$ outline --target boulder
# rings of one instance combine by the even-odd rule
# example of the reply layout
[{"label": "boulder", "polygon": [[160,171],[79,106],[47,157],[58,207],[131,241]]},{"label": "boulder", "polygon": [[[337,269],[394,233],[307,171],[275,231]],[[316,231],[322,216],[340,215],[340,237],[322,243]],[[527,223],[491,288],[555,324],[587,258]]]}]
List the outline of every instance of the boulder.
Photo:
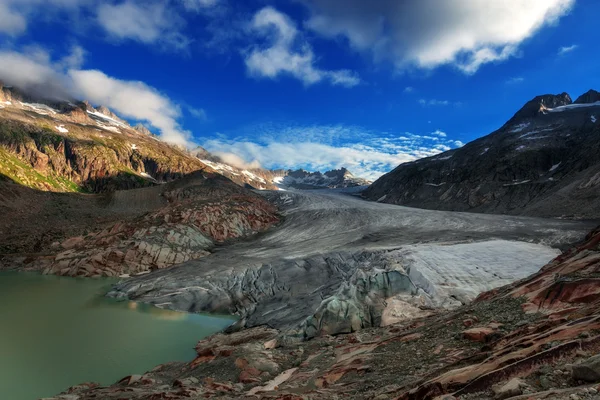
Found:
[{"label": "boulder", "polygon": [[492,388],[496,398],[500,400],[505,399],[523,394],[524,389],[525,389],[529,386],[518,378],[513,378],[507,382],[507,383],[495,386]]},{"label": "boulder", "polygon": [[572,375],[573,379],[578,380],[589,382],[600,382],[600,353],[586,360],[579,364],[572,365]]},{"label": "boulder", "polygon": [[465,339],[477,342],[483,343],[488,342],[495,331],[493,329],[486,327],[478,327],[474,328],[468,329],[462,332]]}]

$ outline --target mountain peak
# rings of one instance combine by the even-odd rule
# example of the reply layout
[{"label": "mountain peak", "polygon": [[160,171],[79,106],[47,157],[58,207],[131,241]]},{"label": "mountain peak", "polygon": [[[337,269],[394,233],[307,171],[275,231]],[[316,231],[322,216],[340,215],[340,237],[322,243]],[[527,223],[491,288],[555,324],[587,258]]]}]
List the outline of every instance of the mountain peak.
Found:
[{"label": "mountain peak", "polygon": [[554,95],[552,94],[548,94],[537,96],[528,102],[515,114],[511,120],[512,122],[516,119],[531,118],[536,116],[541,113],[546,109],[572,104],[572,100],[568,93],[564,92],[563,93]]},{"label": "mountain peak", "polygon": [[594,103],[600,101],[600,92],[596,91],[597,90],[590,89],[590,90],[580,96],[576,99],[574,103],[577,104],[587,104]]},{"label": "mountain peak", "polygon": [[144,125],[140,123],[133,128],[133,129],[140,133],[150,136],[152,136],[153,135],[151,131]]}]

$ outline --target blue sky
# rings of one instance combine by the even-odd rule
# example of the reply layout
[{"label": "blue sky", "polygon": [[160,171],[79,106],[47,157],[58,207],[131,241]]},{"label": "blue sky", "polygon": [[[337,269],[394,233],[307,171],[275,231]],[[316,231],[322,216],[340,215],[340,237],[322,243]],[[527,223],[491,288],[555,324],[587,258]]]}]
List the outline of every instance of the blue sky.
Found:
[{"label": "blue sky", "polygon": [[104,104],[132,122],[141,120],[168,141],[189,146],[201,145],[236,164],[280,168],[330,169],[345,166],[357,174],[373,179],[403,162],[456,147],[495,130],[536,94],[568,92],[574,98],[591,88],[600,88],[597,72],[600,66],[596,26],[600,10],[600,3],[589,0],[418,1],[304,0],[289,1],[177,0],[117,0],[100,2],[89,0],[0,0],[0,77],[4,82]]}]

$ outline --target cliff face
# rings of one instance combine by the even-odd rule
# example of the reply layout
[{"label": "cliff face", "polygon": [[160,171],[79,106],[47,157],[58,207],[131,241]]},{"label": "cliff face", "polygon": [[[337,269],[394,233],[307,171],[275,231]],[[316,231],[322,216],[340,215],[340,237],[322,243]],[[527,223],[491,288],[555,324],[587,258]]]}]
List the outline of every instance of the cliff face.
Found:
[{"label": "cliff face", "polygon": [[149,133],[146,128],[133,128],[104,107],[97,110],[86,103],[39,103],[25,102],[26,97],[12,89],[2,88],[0,102],[0,174],[22,185],[43,190],[66,192],[82,191],[89,192],[102,192],[148,186],[161,182],[173,180],[193,171],[206,168],[198,159],[175,147],[160,141]]},{"label": "cliff face", "polygon": [[373,183],[364,193],[364,197],[375,201],[433,209],[575,218],[599,218],[600,212],[595,202],[600,194],[600,140],[600,105],[594,91],[590,91],[572,103],[568,94],[538,96],[529,102],[503,126],[491,134],[469,143],[461,148],[399,166]]}]

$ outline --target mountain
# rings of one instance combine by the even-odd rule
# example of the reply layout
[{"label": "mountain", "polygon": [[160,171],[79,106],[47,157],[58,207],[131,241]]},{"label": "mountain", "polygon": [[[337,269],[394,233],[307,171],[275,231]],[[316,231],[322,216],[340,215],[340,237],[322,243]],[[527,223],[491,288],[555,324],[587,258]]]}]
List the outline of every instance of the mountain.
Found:
[{"label": "mountain", "polygon": [[207,166],[183,150],[159,140],[145,128],[133,128],[105,107],[94,108],[87,102],[49,101],[24,94],[17,89],[0,86],[0,174],[7,178],[25,186],[42,190],[61,192],[100,192],[149,186],[162,182],[167,182]]},{"label": "mountain", "polygon": [[86,102],[49,100],[24,93],[15,88],[0,86],[0,269],[37,270],[53,274],[75,276],[112,276],[134,274],[167,267],[208,255],[216,245],[235,239],[247,237],[268,229],[280,221],[276,207],[262,197],[222,176],[185,150],[161,141],[143,126],[133,127],[105,107],[96,108]]},{"label": "mountain", "polygon": [[278,181],[281,186],[299,189],[341,188],[355,187],[360,186],[365,186],[371,183],[365,179],[356,177],[349,171],[345,168],[341,168],[336,170],[331,170],[324,173],[318,172],[308,172],[301,169],[293,171],[289,170],[283,178]]},{"label": "mountain", "polygon": [[328,171],[324,173],[318,172],[308,172],[301,169],[295,170],[271,170],[260,168],[240,168],[230,164],[225,163],[221,158],[212,154],[200,146],[191,152],[205,164],[237,183],[250,188],[262,190],[276,190],[301,189],[299,190],[345,188],[350,187],[365,186],[371,183],[371,182],[361,178],[354,177],[351,172],[344,168]]},{"label": "mountain", "polygon": [[402,164],[373,183],[363,194],[369,200],[432,209],[529,215],[547,217],[578,218],[600,218],[600,208],[596,207],[600,189],[600,93],[591,89],[573,102],[567,93],[538,96],[528,102],[501,128],[490,134],[467,144],[463,147],[409,163]]}]

